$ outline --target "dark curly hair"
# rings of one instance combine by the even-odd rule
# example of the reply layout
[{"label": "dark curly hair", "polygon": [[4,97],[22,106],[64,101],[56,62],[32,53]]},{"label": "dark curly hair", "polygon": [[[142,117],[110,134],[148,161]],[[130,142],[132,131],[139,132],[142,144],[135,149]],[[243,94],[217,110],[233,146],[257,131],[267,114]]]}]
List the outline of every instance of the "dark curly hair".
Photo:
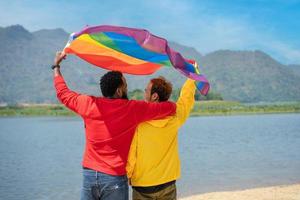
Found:
[{"label": "dark curly hair", "polygon": [[151,96],[153,93],[157,93],[159,97],[159,102],[166,101],[168,100],[172,92],[172,84],[163,77],[161,76],[157,78],[155,78],[150,80],[152,84],[151,92]]},{"label": "dark curly hair", "polygon": [[101,77],[100,82],[100,88],[103,96],[106,97],[113,97],[118,87],[122,86],[124,84],[122,78],[123,76],[121,72],[117,71],[109,71]]}]

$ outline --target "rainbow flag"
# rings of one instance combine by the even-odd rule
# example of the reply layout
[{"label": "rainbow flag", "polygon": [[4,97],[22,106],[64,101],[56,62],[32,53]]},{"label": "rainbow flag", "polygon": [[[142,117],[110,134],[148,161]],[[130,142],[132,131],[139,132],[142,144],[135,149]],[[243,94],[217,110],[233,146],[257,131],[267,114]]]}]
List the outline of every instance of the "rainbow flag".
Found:
[{"label": "rainbow flag", "polygon": [[206,95],[210,88],[209,83],[205,77],[200,72],[195,61],[186,59],[179,53],[170,48],[166,40],[152,34],[147,30],[115,26],[103,25],[104,26],[87,27],[79,32],[71,34],[70,39],[63,51],[68,54],[74,54],[92,64],[99,67],[110,70],[117,70],[126,73],[138,75],[144,75],[151,74],[163,66],[173,67],[178,71],[187,77],[196,80],[197,87],[201,94]]}]

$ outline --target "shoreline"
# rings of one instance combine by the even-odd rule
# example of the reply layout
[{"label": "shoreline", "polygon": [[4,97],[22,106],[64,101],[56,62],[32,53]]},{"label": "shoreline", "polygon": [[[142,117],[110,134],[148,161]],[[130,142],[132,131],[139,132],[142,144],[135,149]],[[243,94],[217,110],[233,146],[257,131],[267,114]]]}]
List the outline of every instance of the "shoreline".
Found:
[{"label": "shoreline", "polygon": [[[252,115],[271,114],[294,113],[300,113],[300,102],[291,102],[267,104],[246,104],[238,102],[224,101],[199,101],[195,103],[194,107],[191,112],[190,116],[194,117],[201,116],[221,116],[244,115]],[[18,105],[10,106],[8,105],[4,106],[0,106],[0,117],[11,116],[76,116],[76,114],[69,110],[61,104],[20,104]]]},{"label": "shoreline", "polygon": [[283,185],[267,187],[262,187],[250,189],[240,190],[231,191],[215,192],[207,193],[180,198],[178,199],[181,200],[300,200],[300,183],[296,183],[298,184],[287,185]]}]

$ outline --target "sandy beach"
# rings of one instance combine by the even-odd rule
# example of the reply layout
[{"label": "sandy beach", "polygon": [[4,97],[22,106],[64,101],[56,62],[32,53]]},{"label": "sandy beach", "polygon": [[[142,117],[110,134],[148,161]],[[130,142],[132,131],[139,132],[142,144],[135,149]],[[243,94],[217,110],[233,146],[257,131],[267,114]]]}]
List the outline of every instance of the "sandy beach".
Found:
[{"label": "sandy beach", "polygon": [[237,191],[233,191],[219,192],[208,193],[182,198],[179,200],[300,200],[300,184],[293,184],[295,185],[281,186],[267,187],[261,188],[249,189]]}]

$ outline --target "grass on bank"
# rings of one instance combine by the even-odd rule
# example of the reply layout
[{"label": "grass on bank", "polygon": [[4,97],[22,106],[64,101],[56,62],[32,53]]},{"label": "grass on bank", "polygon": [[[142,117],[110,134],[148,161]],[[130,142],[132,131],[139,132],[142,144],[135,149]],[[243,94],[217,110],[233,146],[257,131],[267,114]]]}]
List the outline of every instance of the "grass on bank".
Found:
[{"label": "grass on bank", "polygon": [[75,113],[74,113],[62,105],[28,105],[24,106],[12,106],[0,107],[0,116],[75,116]]},{"label": "grass on bank", "polygon": [[255,114],[276,113],[299,113],[300,111],[300,102],[287,102],[283,103],[261,104],[246,104],[238,102],[230,101],[200,101],[196,102],[191,114],[192,116],[219,115],[223,115],[246,114]]},{"label": "grass on bank", "polygon": [[[300,102],[277,103],[271,104],[246,104],[238,102],[228,101],[196,101],[196,102],[191,114],[193,116],[221,115],[247,114],[253,114],[276,113],[300,113]],[[73,112],[66,108],[62,105],[57,105],[37,105],[15,106],[10,106],[0,107],[0,116],[76,116]]]}]

